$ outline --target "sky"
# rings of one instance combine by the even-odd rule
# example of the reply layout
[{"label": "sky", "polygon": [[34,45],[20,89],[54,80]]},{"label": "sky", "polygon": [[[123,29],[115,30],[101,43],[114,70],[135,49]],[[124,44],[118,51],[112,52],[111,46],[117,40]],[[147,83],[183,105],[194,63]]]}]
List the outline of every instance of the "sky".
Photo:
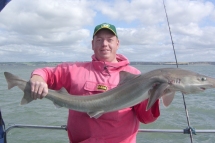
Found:
[{"label": "sky", "polygon": [[[175,58],[167,20],[162,0],[11,0],[0,13],[0,62],[41,62],[39,61],[52,62],[81,61],[90,61],[93,51],[91,46],[93,31],[95,26],[105,22],[110,23],[116,26],[117,31],[120,42],[120,46],[118,53],[126,56],[131,61],[156,62],[174,62]],[[175,50],[176,56],[178,62],[192,62],[207,61],[215,62],[215,0],[164,0],[169,22]]]}]

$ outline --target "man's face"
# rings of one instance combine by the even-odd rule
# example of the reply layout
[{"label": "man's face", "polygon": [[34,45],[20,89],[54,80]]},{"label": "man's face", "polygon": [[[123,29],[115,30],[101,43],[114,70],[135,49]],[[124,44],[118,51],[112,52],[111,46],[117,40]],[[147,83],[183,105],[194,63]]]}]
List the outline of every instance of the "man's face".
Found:
[{"label": "man's face", "polygon": [[103,29],[97,32],[92,41],[92,48],[97,59],[101,61],[112,62],[117,62],[116,57],[116,53],[119,46],[119,42],[118,38],[109,30],[107,29]]}]

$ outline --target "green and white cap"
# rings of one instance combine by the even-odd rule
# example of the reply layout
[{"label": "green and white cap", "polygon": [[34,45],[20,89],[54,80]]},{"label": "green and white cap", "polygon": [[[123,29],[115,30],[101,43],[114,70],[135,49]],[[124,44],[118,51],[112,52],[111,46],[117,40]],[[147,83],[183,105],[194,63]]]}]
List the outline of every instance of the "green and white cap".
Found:
[{"label": "green and white cap", "polygon": [[116,36],[117,37],[118,37],[117,34],[115,26],[108,23],[103,23],[99,25],[98,25],[95,27],[93,36],[95,36],[95,35],[99,30],[104,29],[108,29],[113,32]]}]

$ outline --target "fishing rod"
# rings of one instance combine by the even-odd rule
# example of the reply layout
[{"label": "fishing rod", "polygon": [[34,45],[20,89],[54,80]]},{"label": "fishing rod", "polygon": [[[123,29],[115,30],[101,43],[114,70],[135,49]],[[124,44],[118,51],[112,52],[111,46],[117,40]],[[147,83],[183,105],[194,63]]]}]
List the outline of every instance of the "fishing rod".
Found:
[{"label": "fishing rod", "polygon": [[[182,94],[184,105],[186,116],[188,126],[187,130],[188,129],[190,136],[191,143],[193,143],[193,135],[192,137],[193,133],[193,129],[194,130],[190,125],[190,123],[188,111],[186,105],[184,94],[182,92]],[[171,39],[173,49],[176,63],[177,69],[178,67],[178,65],[177,58],[174,46],[174,44],[172,36],[170,27],[167,13],[164,0],[163,0],[163,4],[165,12],[168,25],[169,29],[169,31]]]}]

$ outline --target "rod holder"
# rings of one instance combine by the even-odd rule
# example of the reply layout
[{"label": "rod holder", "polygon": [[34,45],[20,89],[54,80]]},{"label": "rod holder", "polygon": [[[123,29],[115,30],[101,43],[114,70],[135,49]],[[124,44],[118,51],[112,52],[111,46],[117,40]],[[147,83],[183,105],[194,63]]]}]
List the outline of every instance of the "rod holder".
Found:
[{"label": "rod holder", "polygon": [[196,135],[196,133],[195,128],[190,127],[186,127],[188,128],[184,129],[184,134],[190,134],[190,130],[192,133],[192,134]]}]

